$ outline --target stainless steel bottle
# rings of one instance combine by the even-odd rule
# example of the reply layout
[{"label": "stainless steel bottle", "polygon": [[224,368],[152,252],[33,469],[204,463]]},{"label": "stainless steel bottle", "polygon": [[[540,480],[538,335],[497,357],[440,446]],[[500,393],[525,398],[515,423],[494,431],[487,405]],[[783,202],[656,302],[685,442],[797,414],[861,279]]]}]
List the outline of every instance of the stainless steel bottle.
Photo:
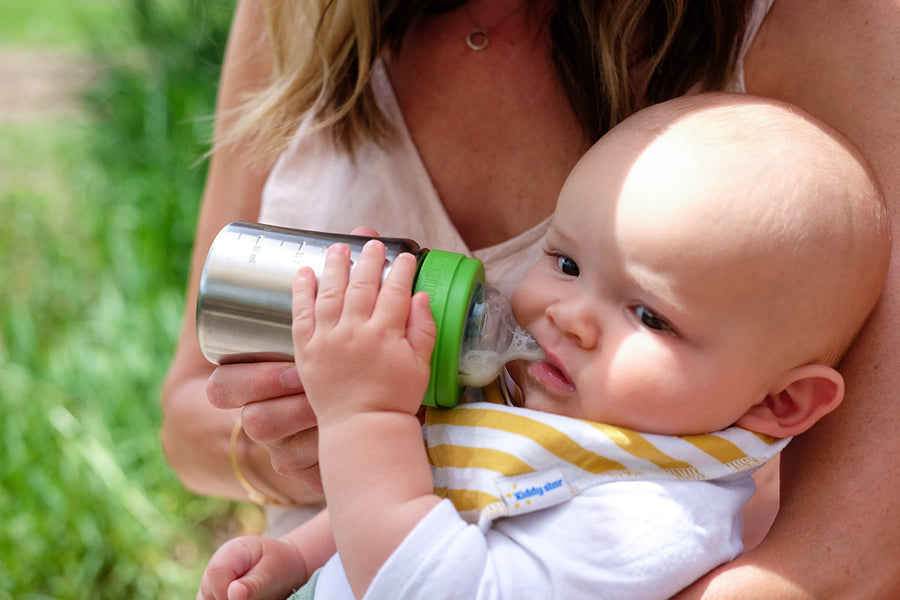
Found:
[{"label": "stainless steel bottle", "polygon": [[[351,249],[351,261],[357,262],[363,244],[371,238],[291,229],[248,223],[234,222],[222,229],[210,248],[201,277],[197,303],[197,334],[204,356],[211,362],[218,364],[272,360],[292,360],[293,352],[290,330],[291,320],[291,288],[293,276],[300,267],[309,266],[320,277],[328,247],[337,242],[347,243]],[[421,256],[421,248],[413,240],[380,238],[385,242],[387,258],[384,272],[385,276],[394,260],[402,251]]]},{"label": "stainless steel bottle", "polygon": [[[293,276],[300,267],[309,266],[320,277],[328,247],[337,242],[346,243],[351,248],[351,260],[355,263],[368,237],[300,230],[236,222],[228,225],[218,234],[210,249],[202,272],[197,302],[197,332],[201,350],[206,358],[216,364],[293,359],[291,328],[291,289]],[[465,385],[484,385],[497,376],[504,363],[518,358],[536,359],[544,356],[539,345],[513,321],[506,298],[485,284],[482,262],[457,253],[424,249],[411,239],[379,238],[386,245],[386,261],[382,281],[398,254],[407,252],[417,256],[418,264],[414,291],[428,291],[438,334],[431,362],[431,381],[423,403],[434,406],[455,406]]]}]

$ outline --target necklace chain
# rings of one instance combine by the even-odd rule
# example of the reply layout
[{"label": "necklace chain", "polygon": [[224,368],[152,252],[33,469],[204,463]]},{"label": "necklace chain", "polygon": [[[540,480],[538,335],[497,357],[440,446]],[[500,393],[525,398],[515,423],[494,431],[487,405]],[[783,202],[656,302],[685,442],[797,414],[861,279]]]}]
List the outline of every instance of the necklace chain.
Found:
[{"label": "necklace chain", "polygon": [[474,27],[466,37],[466,42],[469,48],[475,51],[479,51],[484,49],[489,45],[490,39],[490,33],[504,24],[509,20],[526,4],[528,0],[523,0],[511,11],[497,23],[489,28],[485,28],[477,24],[471,12],[471,4],[469,0],[465,3],[467,14]]}]

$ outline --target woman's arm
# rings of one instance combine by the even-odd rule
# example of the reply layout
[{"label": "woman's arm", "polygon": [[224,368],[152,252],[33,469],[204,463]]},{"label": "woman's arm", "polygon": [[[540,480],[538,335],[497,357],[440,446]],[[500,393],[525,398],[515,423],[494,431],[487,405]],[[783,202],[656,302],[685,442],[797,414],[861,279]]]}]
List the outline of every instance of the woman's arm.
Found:
[{"label": "woman's arm", "polygon": [[[162,439],[168,460],[185,485],[196,492],[244,500],[247,496],[232,471],[229,455],[230,435],[237,418],[237,412],[220,410],[211,406],[207,398],[207,384],[214,367],[200,353],[195,330],[195,303],[203,262],[215,234],[227,223],[234,220],[255,221],[258,217],[261,193],[269,169],[260,166],[242,145],[217,148],[211,159],[194,246],[183,326],[177,349],[163,388],[162,399],[163,412]],[[241,0],[237,7],[226,51],[217,102],[216,136],[227,127],[235,109],[246,99],[248,93],[264,86],[270,78],[271,67],[264,20],[258,0]],[[250,399],[273,398],[300,391],[296,388],[286,389],[277,376],[291,364],[248,365],[220,370],[211,387],[212,394],[236,406],[242,405],[235,398]],[[239,436],[237,458],[249,480],[263,492],[302,503],[320,499],[301,482],[274,474],[266,447]],[[310,419],[311,412],[297,417]]]},{"label": "woman's arm", "polygon": [[895,513],[900,490],[900,371],[897,348],[900,338],[900,99],[900,2],[867,0],[777,0],[748,58],[747,78],[749,92],[791,102],[818,116],[847,135],[865,154],[883,187],[892,215],[895,248],[894,257],[882,301],[841,367],[847,383],[847,397],[840,408],[790,445],[782,458],[782,508],[771,533],[759,547],[702,580],[682,596],[686,598],[877,598],[900,597],[900,573],[895,560],[900,554],[900,522]]}]

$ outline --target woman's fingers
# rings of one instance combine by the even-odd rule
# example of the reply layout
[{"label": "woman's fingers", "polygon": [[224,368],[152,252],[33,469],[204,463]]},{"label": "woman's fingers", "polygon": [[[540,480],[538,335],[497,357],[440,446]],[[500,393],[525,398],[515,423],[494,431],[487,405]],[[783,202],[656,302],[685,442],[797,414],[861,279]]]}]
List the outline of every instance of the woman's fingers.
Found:
[{"label": "woman's fingers", "polygon": [[315,416],[304,393],[248,404],[242,410],[242,421],[245,433],[251,439],[266,446],[273,469],[279,474],[305,482],[313,491],[322,492],[321,477],[318,471],[318,433]]},{"label": "woman's fingers", "polygon": [[249,438],[258,442],[269,444],[277,442],[295,434],[316,427],[316,422],[314,414],[304,394],[299,394],[247,404],[241,411],[244,430]]},{"label": "woman's fingers", "polygon": [[265,363],[245,363],[220,366],[214,370],[208,381],[206,390],[209,401],[213,406],[223,409],[233,409],[240,408],[250,403],[303,392],[303,387],[292,363],[263,362]]},{"label": "woman's fingers", "polygon": [[321,492],[321,476],[318,469],[318,428],[312,428],[294,434],[286,438],[267,444],[271,462],[274,470],[280,475],[302,481],[308,484],[313,491]]}]

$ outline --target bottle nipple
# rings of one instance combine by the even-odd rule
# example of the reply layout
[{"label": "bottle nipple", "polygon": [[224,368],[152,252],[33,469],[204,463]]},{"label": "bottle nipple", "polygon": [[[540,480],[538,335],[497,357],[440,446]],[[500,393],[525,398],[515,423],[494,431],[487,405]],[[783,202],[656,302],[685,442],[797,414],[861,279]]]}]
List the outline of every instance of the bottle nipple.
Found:
[{"label": "bottle nipple", "polygon": [[473,294],[465,327],[459,359],[459,385],[478,387],[486,385],[496,378],[505,364],[514,360],[539,360],[544,358],[544,353],[534,338],[514,320],[508,300],[498,291],[489,285],[479,284]]}]

